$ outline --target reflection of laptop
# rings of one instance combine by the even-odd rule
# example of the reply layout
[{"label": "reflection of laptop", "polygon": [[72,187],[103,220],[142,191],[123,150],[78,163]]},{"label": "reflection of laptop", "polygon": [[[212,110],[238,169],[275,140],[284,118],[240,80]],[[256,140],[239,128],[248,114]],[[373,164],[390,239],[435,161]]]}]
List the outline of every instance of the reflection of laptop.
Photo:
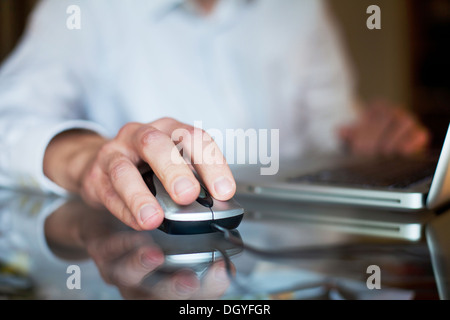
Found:
[{"label": "reflection of laptop", "polygon": [[310,227],[323,230],[318,232],[332,232],[343,235],[350,235],[378,237],[400,239],[410,241],[420,241],[423,237],[424,229],[428,222],[435,218],[436,214],[428,210],[421,211],[414,214],[405,214],[401,211],[375,208],[360,208],[355,206],[311,203],[305,202],[301,203],[270,199],[254,199],[250,197],[235,197],[246,210],[247,222],[253,218],[256,222],[261,220],[265,221],[267,225],[274,229],[278,225],[301,223]]},{"label": "reflection of laptop", "polygon": [[[450,201],[450,126],[439,158],[424,156],[410,158],[361,159],[352,159],[340,160],[328,159],[326,167],[317,168],[317,163],[314,171],[305,172],[305,170],[300,171],[298,167],[304,167],[301,163],[293,170],[280,164],[280,173],[273,177],[256,177],[257,173],[247,169],[242,173],[235,175],[238,183],[238,194],[290,200],[309,201],[328,203],[337,203],[406,210],[418,210],[427,208],[433,210],[441,207]],[[253,173],[253,178],[248,177]]]}]

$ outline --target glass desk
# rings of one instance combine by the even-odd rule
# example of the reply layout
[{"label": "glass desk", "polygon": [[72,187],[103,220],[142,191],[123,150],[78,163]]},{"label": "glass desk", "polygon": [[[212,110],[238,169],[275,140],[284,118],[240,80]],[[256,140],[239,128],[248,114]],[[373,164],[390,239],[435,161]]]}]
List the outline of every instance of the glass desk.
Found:
[{"label": "glass desk", "polygon": [[435,215],[427,211],[413,214],[373,211],[367,209],[267,201],[245,198],[237,198],[247,213],[238,229],[226,234],[220,232],[209,234],[182,236],[168,235],[159,230],[140,232],[129,229],[104,210],[94,210],[77,199],[68,199],[0,190],[0,298],[15,299],[214,299],[230,300],[251,299],[444,299],[448,299],[449,239],[447,234],[450,229],[449,214]]}]

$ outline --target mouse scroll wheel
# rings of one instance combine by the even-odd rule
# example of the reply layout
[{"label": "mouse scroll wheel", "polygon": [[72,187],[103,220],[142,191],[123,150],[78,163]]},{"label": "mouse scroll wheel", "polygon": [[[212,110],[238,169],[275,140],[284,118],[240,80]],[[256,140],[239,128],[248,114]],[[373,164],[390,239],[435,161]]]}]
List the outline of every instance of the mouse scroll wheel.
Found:
[{"label": "mouse scroll wheel", "polygon": [[209,194],[204,186],[200,184],[201,187],[199,196],[198,197],[196,201],[202,205],[206,207],[210,208],[213,206],[213,202],[212,198]]}]

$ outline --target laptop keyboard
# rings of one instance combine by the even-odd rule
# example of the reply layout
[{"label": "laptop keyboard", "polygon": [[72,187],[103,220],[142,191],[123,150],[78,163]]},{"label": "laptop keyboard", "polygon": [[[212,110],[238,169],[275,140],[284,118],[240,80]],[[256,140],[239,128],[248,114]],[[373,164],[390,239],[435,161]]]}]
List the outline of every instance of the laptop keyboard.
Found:
[{"label": "laptop keyboard", "polygon": [[350,166],[346,166],[335,168],[328,170],[323,170],[310,174],[303,175],[298,177],[290,178],[289,181],[293,183],[304,182],[319,184],[336,185],[355,187],[370,187],[400,189],[405,189],[426,179],[432,178],[435,172],[437,164],[437,160],[427,159],[410,159],[398,158],[396,159],[379,159],[363,163],[354,164]]}]

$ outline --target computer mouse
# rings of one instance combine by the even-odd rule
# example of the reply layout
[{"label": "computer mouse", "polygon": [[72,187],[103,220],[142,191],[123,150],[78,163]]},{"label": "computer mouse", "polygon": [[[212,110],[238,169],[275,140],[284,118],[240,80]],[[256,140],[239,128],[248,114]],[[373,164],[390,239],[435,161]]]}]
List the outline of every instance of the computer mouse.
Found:
[{"label": "computer mouse", "polygon": [[244,209],[233,199],[226,201],[220,201],[213,198],[204,186],[200,182],[201,191],[196,201],[189,205],[180,205],[174,202],[152,170],[148,169],[141,173],[144,180],[148,188],[156,198],[163,210],[165,215],[163,222],[159,228],[163,231],[169,234],[196,234],[217,232],[217,228],[213,225],[217,225],[230,230],[238,227],[243,217]]}]

